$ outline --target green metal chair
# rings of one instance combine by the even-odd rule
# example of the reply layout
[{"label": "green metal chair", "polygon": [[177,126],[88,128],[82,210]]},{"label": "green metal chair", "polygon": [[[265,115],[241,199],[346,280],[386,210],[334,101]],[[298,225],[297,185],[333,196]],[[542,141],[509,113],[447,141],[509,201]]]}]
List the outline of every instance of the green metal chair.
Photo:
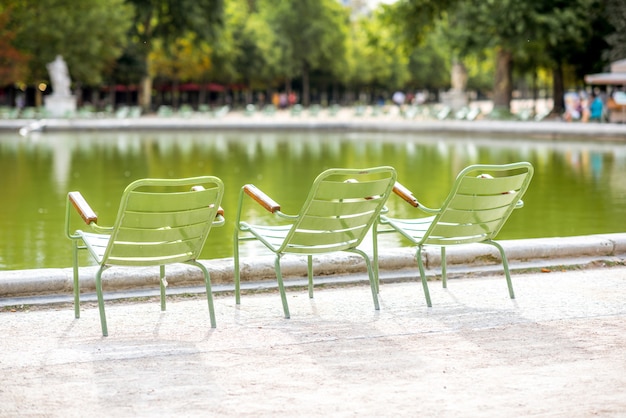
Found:
[{"label": "green metal chair", "polygon": [[411,219],[392,218],[383,213],[373,228],[375,271],[378,279],[378,234],[392,232],[398,232],[417,247],[417,260],[427,305],[432,306],[422,259],[422,248],[427,245],[439,246],[441,250],[442,287],[447,288],[446,261],[446,247],[459,244],[480,243],[493,245],[499,250],[507,281],[510,298],[515,298],[507,260],[503,247],[493,240],[514,210],[523,206],[522,198],[527,189],[533,174],[532,164],[525,162],[503,165],[473,165],[466,168],[459,173],[445,201],[439,209],[431,209],[420,203],[407,188],[396,182],[393,191],[414,207],[431,216]]},{"label": "green metal chair", "polygon": [[[225,221],[220,205],[224,191],[223,183],[219,178],[210,176],[180,179],[144,179],[133,182],[124,190],[115,223],[109,227],[98,225],[98,217],[78,191],[68,193],[66,209],[66,234],[73,244],[73,268],[75,317],[80,318],[80,294],[78,264],[78,250],[86,249],[100,266],[96,274],[96,289],[103,337],[108,335],[102,289],[102,273],[112,266],[134,267],[139,266],[160,266],[161,310],[166,309],[165,292],[165,264],[184,263],[196,266],[201,269],[205,279],[207,297],[212,327],[216,326],[209,271],[197,259],[212,227],[223,225]],[[93,232],[78,231],[70,232],[73,206],[83,220]]]},{"label": "green metal chair", "polygon": [[[379,310],[378,291],[370,259],[367,254],[357,248],[364,238],[377,218],[390,194],[396,180],[396,171],[391,167],[378,167],[366,169],[330,169],[323,172],[316,178],[304,203],[298,214],[290,215],[283,213],[279,204],[253,185],[249,184],[242,187],[240,194],[234,236],[234,252],[236,303],[240,305],[240,269],[239,246],[241,241],[258,240],[275,254],[275,269],[285,317],[290,317],[281,271],[280,260],[286,253],[307,255],[309,297],[313,298],[313,276],[312,255],[342,251],[356,253],[364,258],[367,266],[375,309]],[[255,225],[241,220],[242,210],[246,194],[281,221],[281,225]]]}]

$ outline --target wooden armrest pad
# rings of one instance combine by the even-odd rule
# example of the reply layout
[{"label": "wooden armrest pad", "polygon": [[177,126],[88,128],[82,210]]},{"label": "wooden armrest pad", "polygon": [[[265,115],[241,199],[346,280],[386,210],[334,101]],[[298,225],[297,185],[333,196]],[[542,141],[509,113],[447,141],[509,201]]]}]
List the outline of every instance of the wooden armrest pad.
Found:
[{"label": "wooden armrest pad", "polygon": [[410,190],[398,182],[396,182],[393,188],[393,192],[394,192],[403,199],[410,204],[415,207],[419,207],[419,204],[416,198],[415,198]]},{"label": "wooden armrest pad", "polygon": [[216,215],[219,216],[224,216],[224,210],[220,205],[219,207]]},{"label": "wooden armrest pad", "polygon": [[248,184],[243,187],[244,192],[271,213],[275,213],[276,211],[280,211],[280,205],[268,196],[255,186],[251,184]]},{"label": "wooden armrest pad", "polygon": [[68,198],[71,202],[74,207],[78,212],[83,220],[88,225],[92,223],[97,223],[97,216],[95,213],[83,197],[79,191],[68,192]]}]

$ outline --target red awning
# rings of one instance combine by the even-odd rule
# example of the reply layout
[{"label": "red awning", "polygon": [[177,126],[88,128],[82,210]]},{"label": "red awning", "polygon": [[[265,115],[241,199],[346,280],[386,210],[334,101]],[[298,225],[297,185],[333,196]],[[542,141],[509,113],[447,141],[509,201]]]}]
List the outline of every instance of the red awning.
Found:
[{"label": "red awning", "polygon": [[[216,92],[221,92],[225,90],[225,87],[219,84],[215,83],[208,83],[203,85],[196,83],[183,83],[178,86],[178,91],[199,91],[204,87],[207,91]],[[170,85],[161,85],[156,87],[158,91],[172,91],[174,86]]]},{"label": "red awning", "polygon": [[[113,85],[113,90],[117,92],[125,92],[129,91],[133,92],[138,90],[138,87],[135,85],[123,85],[119,84],[114,86]],[[111,86],[107,85],[101,88],[102,91],[107,92],[112,91]]]}]

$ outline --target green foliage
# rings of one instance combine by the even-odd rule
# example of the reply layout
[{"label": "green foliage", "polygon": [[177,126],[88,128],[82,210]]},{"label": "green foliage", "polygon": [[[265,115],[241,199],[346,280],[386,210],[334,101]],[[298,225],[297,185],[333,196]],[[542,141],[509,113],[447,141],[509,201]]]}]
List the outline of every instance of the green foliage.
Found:
[{"label": "green foliage", "polygon": [[15,37],[15,33],[7,28],[10,19],[11,9],[3,10],[0,7],[0,87],[21,81],[26,73],[27,69],[28,56],[16,49],[13,45],[13,41]]},{"label": "green foliage", "polygon": [[245,0],[230,0],[226,10],[227,27],[232,31],[233,66],[238,69],[239,81],[247,84],[251,87],[259,89],[273,86],[280,75],[280,69],[283,58],[283,51],[279,48],[276,34],[270,27],[264,7],[257,10],[249,10]]},{"label": "green foliage", "polygon": [[[105,83],[137,84],[146,76],[156,76],[169,81],[219,82],[225,84],[240,84],[255,90],[280,88],[294,80],[303,86],[303,94],[308,95],[309,84],[321,90],[333,85],[363,91],[406,89],[447,89],[450,85],[450,68],[452,60],[461,60],[468,71],[468,88],[481,91],[512,88],[513,80],[537,80],[537,74],[545,85],[551,73],[559,74],[562,68],[566,86],[581,83],[583,74],[604,70],[608,61],[626,58],[626,6],[623,0],[404,0],[382,6],[369,16],[350,16],[350,10],[336,0],[94,0],[87,2],[68,0],[4,0],[0,6],[0,85],[20,81],[31,85],[48,79],[46,64],[60,54],[67,62],[73,81],[87,86]],[[496,65],[497,57],[511,61]],[[144,84],[145,91],[150,91],[150,84]]]},{"label": "green foliage", "polygon": [[371,18],[362,18],[355,21],[352,26],[352,38],[355,42],[354,59],[355,66],[352,76],[353,81],[359,85],[369,85],[386,88],[392,90],[404,88],[410,77],[408,65],[409,59],[402,49],[397,48],[397,43],[393,32],[390,27],[385,25],[382,15],[376,14]]},{"label": "green foliage", "polygon": [[85,84],[98,84],[113,62],[121,53],[126,41],[126,36],[132,19],[132,9],[121,0],[92,0],[88,2],[76,2],[72,0],[26,0],[22,1],[11,1],[13,8],[12,18],[9,27],[16,35],[14,44],[21,52],[30,56],[28,73],[23,81],[27,83],[34,83],[45,80],[48,76],[45,64],[52,61],[58,55],[62,55],[67,63],[73,80]]},{"label": "green foliage", "polygon": [[400,46],[404,46],[413,47],[420,44],[426,36],[433,28],[436,22],[449,10],[453,9],[460,0],[399,0],[391,6],[384,8],[384,20],[386,25],[395,29]]},{"label": "green foliage", "polygon": [[302,0],[295,2],[288,0],[267,0],[259,2],[265,11],[269,24],[275,31],[278,45],[283,54],[282,69],[286,79],[297,77],[303,77],[303,99],[308,102],[308,80],[310,72],[319,69],[330,68],[330,73],[337,74],[342,65],[346,55],[348,11],[335,0]]},{"label": "green foliage", "polygon": [[276,32],[280,46],[284,52],[286,60],[284,64],[288,74],[293,76],[301,73],[303,65],[313,70],[325,65],[332,64],[332,60],[343,58],[341,53],[345,45],[347,18],[347,11],[334,0],[303,0],[296,2],[288,0],[275,0],[261,3],[266,11],[269,22]]},{"label": "green foliage", "polygon": [[188,32],[196,33],[198,39],[206,40],[212,38],[222,21],[223,0],[127,0],[135,7],[135,21],[134,30],[140,41],[147,44],[146,56],[150,47],[149,42],[153,39],[159,38],[166,41],[170,41]]},{"label": "green foliage", "polygon": [[622,0],[606,0],[606,8],[602,17],[612,26],[605,35],[606,41],[610,48],[606,51],[605,58],[610,61],[614,61],[626,58],[626,3]]},{"label": "green foliage", "polygon": [[205,42],[197,42],[194,33],[188,33],[186,36],[177,38],[172,42],[166,44],[160,39],[155,40],[153,50],[150,55],[151,74],[160,76],[171,79],[175,81],[191,81],[201,79],[203,74],[210,70],[211,66],[211,62],[210,58],[211,54],[210,46]]}]

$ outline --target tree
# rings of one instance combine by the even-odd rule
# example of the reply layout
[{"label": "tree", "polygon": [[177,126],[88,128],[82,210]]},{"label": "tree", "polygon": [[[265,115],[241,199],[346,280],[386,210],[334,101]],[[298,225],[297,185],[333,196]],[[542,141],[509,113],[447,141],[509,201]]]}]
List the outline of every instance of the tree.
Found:
[{"label": "tree", "polygon": [[513,71],[516,66],[530,68],[540,65],[549,65],[552,70],[555,105],[556,112],[561,107],[563,94],[563,68],[582,68],[584,62],[597,62],[594,51],[590,51],[588,47],[593,40],[593,28],[597,21],[598,10],[601,10],[601,0],[546,0],[539,2],[532,0],[462,0],[449,15],[450,37],[461,57],[489,48],[495,51],[496,61],[494,85],[494,109],[509,111],[513,88]]},{"label": "tree", "polygon": [[404,48],[397,48],[397,34],[390,27],[386,25],[383,16],[379,13],[374,13],[371,17],[363,16],[352,21],[351,30],[351,64],[348,82],[361,90],[366,90],[371,94],[377,94],[378,90],[392,91],[404,88],[410,77],[408,69],[409,59]]},{"label": "tree", "polygon": [[303,88],[302,99],[305,106],[309,105],[310,97],[310,89],[309,76],[312,71],[333,65],[334,61],[345,56],[345,46],[347,35],[348,11],[335,0],[300,0],[296,2],[289,0],[267,0],[262,7],[267,11],[270,25],[275,29],[280,47],[285,57],[283,68],[288,80],[295,77],[301,77]]},{"label": "tree", "polygon": [[11,15],[11,9],[2,10],[0,7],[0,86],[5,86],[20,81],[26,72],[26,65],[28,62],[28,57],[13,47],[13,41],[15,38],[15,33],[11,31],[7,28]]},{"label": "tree", "polygon": [[384,7],[384,15],[388,26],[395,28],[400,39],[399,46],[406,46],[413,47],[418,45],[423,41],[425,36],[432,31],[437,21],[442,18],[443,14],[454,7],[460,0],[399,0],[395,3]]},{"label": "tree", "polygon": [[[589,69],[589,64],[596,66],[602,62],[598,54],[606,49],[603,38],[613,46],[613,51],[620,51],[624,25],[626,11],[622,0],[449,0],[438,2],[427,0],[399,0],[397,4],[389,8],[387,15],[393,21],[397,21],[406,42],[422,40],[437,17],[447,18],[447,37],[450,41],[452,56],[461,59],[484,54],[487,49],[492,50],[495,57],[495,70],[493,86],[494,105],[496,109],[509,111],[514,84],[513,77],[515,68],[537,74],[539,66],[551,67],[554,77],[553,85],[556,111],[560,110],[563,93],[563,68],[567,69],[572,75],[572,81],[581,77],[581,73]],[[606,23],[606,17],[601,18],[605,5],[612,10],[613,25],[617,30],[607,36],[611,29]]]},{"label": "tree", "polygon": [[[165,44],[172,42],[176,39],[183,36],[187,33],[194,33],[197,41],[210,41],[216,33],[218,27],[222,21],[222,0],[128,0],[135,8],[134,23],[131,30],[131,41],[143,47],[139,53],[146,63],[146,71],[150,68],[150,53],[157,44],[156,40],[160,40]],[[147,111],[151,106],[151,97],[153,77],[148,70],[142,75],[140,105]]]},{"label": "tree", "polygon": [[450,57],[452,53],[451,47],[444,32],[444,27],[446,20],[440,18],[429,33],[425,35],[421,43],[408,50],[409,59],[409,72],[411,76],[410,83],[412,87],[419,89],[426,89],[430,91],[435,91],[447,89],[450,87],[451,62]]},{"label": "tree", "polygon": [[0,86],[6,86],[21,81],[25,76],[27,70],[28,56],[20,52],[12,45],[16,34],[7,28],[11,13],[10,9],[4,10],[0,9]]},{"label": "tree", "polygon": [[493,84],[493,101],[495,110],[509,112],[513,89],[513,82],[512,78],[514,62],[524,54],[526,44],[535,40],[536,35],[534,17],[534,6],[537,2],[533,0],[461,0],[456,9],[448,14],[449,35],[453,46],[460,59],[472,54],[482,54],[486,48],[493,50],[495,55],[495,70]]},{"label": "tree", "polygon": [[237,81],[245,85],[246,93],[246,103],[253,102],[252,91],[266,88],[271,91],[280,75],[283,54],[274,31],[270,26],[267,17],[267,11],[255,4],[251,5],[245,0],[231,0],[227,3],[226,12],[226,18],[231,31],[235,51],[232,55],[232,61],[237,71]]},{"label": "tree", "polygon": [[109,71],[114,61],[121,53],[126,41],[126,36],[133,10],[121,0],[93,0],[89,2],[76,2],[72,0],[24,0],[11,2],[13,8],[9,27],[15,34],[14,45],[20,52],[29,56],[28,68],[23,81],[27,84],[37,84],[48,79],[46,65],[54,59],[56,55],[62,55],[68,65],[71,77],[77,87],[84,85],[95,85],[100,83],[104,74]]},{"label": "tree", "polygon": [[606,7],[603,18],[613,26],[613,30],[606,35],[606,41],[609,46],[604,58],[609,61],[613,61],[626,58],[626,3],[622,0],[606,0]]},{"label": "tree", "polygon": [[173,105],[178,108],[179,102],[179,83],[190,81],[202,81],[203,77],[211,68],[211,50],[209,45],[205,42],[196,42],[194,33],[187,33],[186,36],[178,38],[164,46],[162,40],[155,40],[155,45],[149,57],[149,61],[151,65],[150,72],[151,76],[161,76],[173,82]]},{"label": "tree", "polygon": [[569,84],[575,86],[582,80],[585,73],[601,71],[603,65],[602,58],[602,52],[607,48],[604,38],[611,29],[604,17],[604,0],[546,0],[537,5],[535,18],[537,22],[537,33],[541,35],[539,41],[542,45],[553,75],[553,92],[554,104],[553,113],[559,115],[564,112],[564,94],[566,87],[566,80],[569,80]]}]

